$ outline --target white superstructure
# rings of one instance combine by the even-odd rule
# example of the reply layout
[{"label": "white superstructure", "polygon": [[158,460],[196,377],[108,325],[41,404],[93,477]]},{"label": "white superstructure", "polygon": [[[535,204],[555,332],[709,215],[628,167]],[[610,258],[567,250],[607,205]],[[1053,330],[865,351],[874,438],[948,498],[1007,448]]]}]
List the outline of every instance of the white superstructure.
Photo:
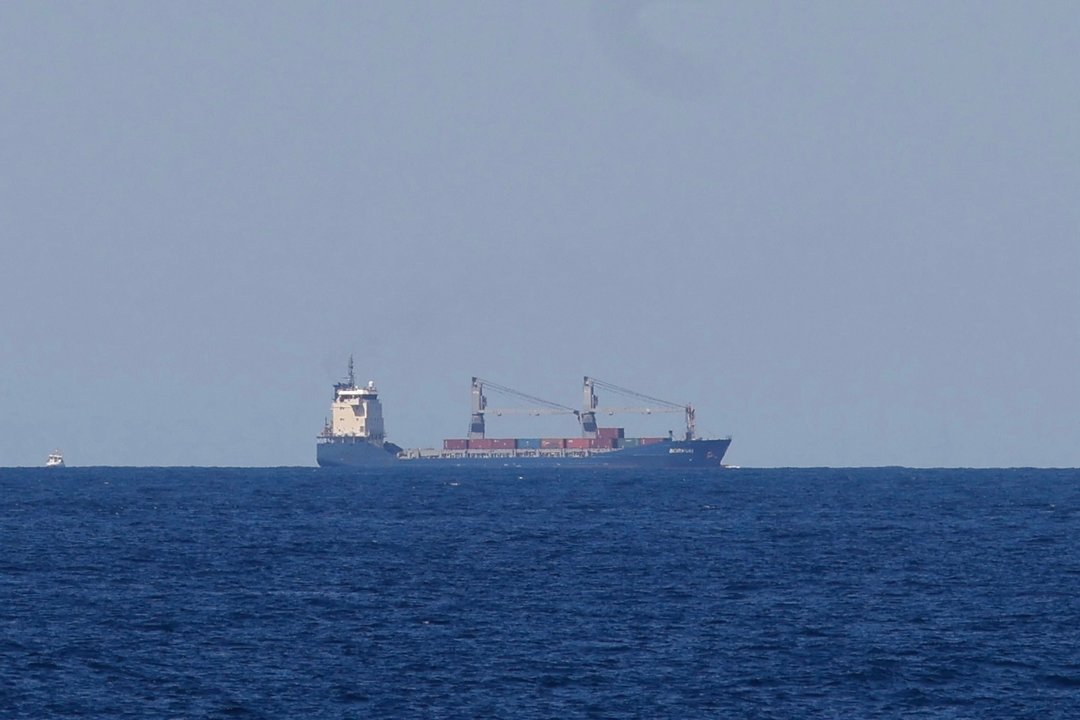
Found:
[{"label": "white superstructure", "polygon": [[63,467],[64,463],[63,454],[58,450],[56,450],[48,455],[45,467]]},{"label": "white superstructure", "polygon": [[355,383],[352,357],[350,357],[347,382],[335,384],[334,400],[331,405],[331,417],[323,432],[323,437],[364,439],[374,444],[381,445],[385,439],[385,430],[381,403],[378,398],[378,392],[374,381],[369,381],[366,386],[358,387]]}]

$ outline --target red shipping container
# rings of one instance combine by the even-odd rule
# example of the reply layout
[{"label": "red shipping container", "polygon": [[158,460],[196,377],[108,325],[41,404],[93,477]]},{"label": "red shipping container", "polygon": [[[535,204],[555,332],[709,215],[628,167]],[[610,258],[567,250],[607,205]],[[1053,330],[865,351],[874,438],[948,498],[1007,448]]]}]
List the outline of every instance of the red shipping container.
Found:
[{"label": "red shipping container", "polygon": [[490,439],[492,449],[515,449],[516,444],[515,439],[511,438],[512,439]]},{"label": "red shipping container", "polygon": [[488,450],[493,449],[494,439],[470,439],[468,444],[470,450]]},{"label": "red shipping container", "polygon": [[659,437],[650,437],[646,438],[640,438],[640,445],[646,445],[655,444],[663,442],[667,438]]},{"label": "red shipping container", "polygon": [[541,440],[541,449],[563,449],[565,446],[565,440],[562,438],[545,438]]},{"label": "red shipping container", "polygon": [[593,447],[593,438],[566,438],[566,448],[571,449],[587,449]]},{"label": "red shipping container", "polygon": [[612,437],[601,437],[594,440],[592,447],[599,448],[609,449],[614,447],[617,439]]},{"label": "red shipping container", "polygon": [[624,428],[598,428],[598,438],[610,438],[615,439],[624,437]]},{"label": "red shipping container", "polygon": [[468,440],[464,439],[444,439],[444,450],[465,450],[468,446]]}]

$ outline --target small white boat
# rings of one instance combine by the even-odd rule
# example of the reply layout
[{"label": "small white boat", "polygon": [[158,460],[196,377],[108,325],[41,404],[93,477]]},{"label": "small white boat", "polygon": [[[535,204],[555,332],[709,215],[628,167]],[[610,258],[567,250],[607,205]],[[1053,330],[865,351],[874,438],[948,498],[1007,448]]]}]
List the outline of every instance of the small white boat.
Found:
[{"label": "small white boat", "polygon": [[48,455],[45,466],[48,467],[64,467],[64,461],[62,453],[57,449]]}]

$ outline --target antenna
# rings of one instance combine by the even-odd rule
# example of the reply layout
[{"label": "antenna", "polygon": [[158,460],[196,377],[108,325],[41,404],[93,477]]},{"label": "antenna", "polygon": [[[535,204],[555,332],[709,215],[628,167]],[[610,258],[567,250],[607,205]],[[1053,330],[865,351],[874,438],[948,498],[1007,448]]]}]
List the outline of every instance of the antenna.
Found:
[{"label": "antenna", "polygon": [[352,353],[350,354],[348,366],[348,382],[350,387],[355,387],[354,370],[354,362]]}]

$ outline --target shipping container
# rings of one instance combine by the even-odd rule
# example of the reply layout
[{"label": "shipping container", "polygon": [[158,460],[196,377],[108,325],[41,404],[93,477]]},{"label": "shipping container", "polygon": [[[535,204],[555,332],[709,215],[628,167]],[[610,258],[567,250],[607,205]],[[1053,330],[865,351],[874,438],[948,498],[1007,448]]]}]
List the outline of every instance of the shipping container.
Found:
[{"label": "shipping container", "polygon": [[565,441],[567,449],[586,449],[594,447],[594,440],[591,438],[567,438]]},{"label": "shipping container", "polygon": [[493,449],[494,445],[493,444],[494,440],[485,438],[483,439],[470,439],[468,442],[468,446],[470,450],[488,450]]},{"label": "shipping container", "polygon": [[602,437],[594,439],[592,447],[597,448],[609,449],[614,448],[618,438],[609,438]]},{"label": "shipping container", "polygon": [[623,438],[625,433],[624,428],[598,428],[598,438],[610,438],[614,439],[619,438]]},{"label": "shipping container", "polygon": [[519,449],[541,449],[541,440],[538,438],[518,438],[516,441],[516,447]]},{"label": "shipping container", "polygon": [[541,440],[541,448],[546,449],[563,449],[565,446],[565,439],[561,438],[545,438]]},{"label": "shipping container", "polygon": [[645,437],[640,439],[640,444],[645,445],[649,445],[663,442],[668,439],[664,437]]},{"label": "shipping container", "polygon": [[444,450],[464,450],[468,448],[468,440],[464,439],[444,439],[443,443],[444,447]]},{"label": "shipping container", "polygon": [[620,441],[622,447],[638,447],[641,443],[641,438],[621,438]]},{"label": "shipping container", "polygon": [[492,449],[515,449],[515,439],[509,438],[511,439],[490,439]]}]

